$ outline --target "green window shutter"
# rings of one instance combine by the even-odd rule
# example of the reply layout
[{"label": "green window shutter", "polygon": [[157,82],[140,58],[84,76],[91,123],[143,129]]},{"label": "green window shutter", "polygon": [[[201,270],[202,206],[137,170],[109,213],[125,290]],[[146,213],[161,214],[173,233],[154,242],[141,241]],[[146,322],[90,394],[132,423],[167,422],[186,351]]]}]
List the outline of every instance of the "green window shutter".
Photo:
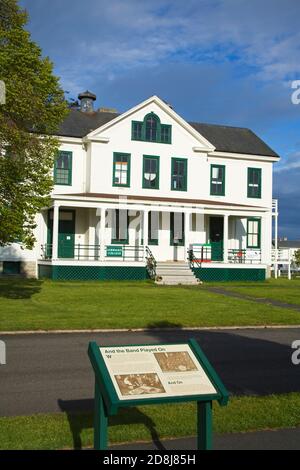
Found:
[{"label": "green window shutter", "polygon": [[247,248],[260,248],[261,246],[261,219],[257,218],[248,218],[247,221]]},{"label": "green window shutter", "polygon": [[187,191],[187,159],[181,158],[172,158],[171,163],[171,190],[182,191]]},{"label": "green window shutter", "polygon": [[262,185],[261,181],[262,179],[262,170],[259,168],[248,168],[248,172],[247,193],[247,197],[250,198],[261,198]]},{"label": "green window shutter", "polygon": [[142,184],[143,188],[150,189],[159,189],[159,156],[144,155],[143,158],[143,167]]},{"label": "green window shutter", "polygon": [[223,165],[211,165],[211,173],[210,190],[210,194],[213,195],[224,196],[225,194],[225,166]]},{"label": "green window shutter", "polygon": [[55,159],[54,170],[54,184],[59,185],[65,185],[72,186],[72,152],[68,151],[59,151],[57,158]]},{"label": "green window shutter", "polygon": [[128,187],[130,186],[130,165],[131,155],[127,153],[116,153],[116,151],[113,155],[113,183],[112,181],[113,186],[117,186]]},{"label": "green window shutter", "polygon": [[143,122],[137,121],[132,121],[132,140],[143,140],[142,127],[143,129]]},{"label": "green window shutter", "polygon": [[185,241],[184,226],[184,213],[175,213],[171,212],[170,215],[170,245],[173,246],[184,246]]},{"label": "green window shutter", "polygon": [[112,237],[111,244],[128,244],[128,240],[129,236],[128,232],[129,224],[129,215],[127,210],[114,209],[112,212]]}]

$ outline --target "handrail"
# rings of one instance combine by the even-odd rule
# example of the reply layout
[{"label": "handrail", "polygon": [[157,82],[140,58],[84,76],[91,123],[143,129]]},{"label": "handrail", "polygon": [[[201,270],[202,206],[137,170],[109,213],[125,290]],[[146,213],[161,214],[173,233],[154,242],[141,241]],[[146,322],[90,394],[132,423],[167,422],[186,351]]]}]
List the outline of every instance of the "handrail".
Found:
[{"label": "handrail", "polygon": [[[79,243],[72,246],[67,246],[62,242],[60,242],[58,248],[62,254],[58,258],[68,258],[80,260],[82,259],[95,260],[99,259],[100,253],[100,245],[82,244]],[[48,259],[52,259],[53,244],[46,243],[46,244],[41,245],[42,258],[46,260]]]},{"label": "handrail", "polygon": [[153,279],[157,278],[156,277],[156,268],[157,264],[154,256],[152,252],[148,246],[145,247],[146,255],[146,263],[147,261],[146,268],[150,278]]},{"label": "handrail", "polygon": [[[187,252],[187,257],[190,268],[193,269],[195,266],[201,268],[202,266],[202,264],[200,260],[196,258],[192,249],[188,249]],[[203,246],[201,250],[202,252],[201,260],[202,258],[203,254]]]}]

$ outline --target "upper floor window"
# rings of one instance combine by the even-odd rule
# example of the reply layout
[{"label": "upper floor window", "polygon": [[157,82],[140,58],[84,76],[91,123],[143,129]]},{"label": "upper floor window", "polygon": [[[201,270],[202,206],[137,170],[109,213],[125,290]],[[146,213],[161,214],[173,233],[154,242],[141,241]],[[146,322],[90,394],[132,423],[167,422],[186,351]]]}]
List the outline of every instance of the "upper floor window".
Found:
[{"label": "upper floor window", "polygon": [[66,151],[59,151],[58,155],[55,161],[54,170],[54,184],[61,185],[72,185],[72,152]]},{"label": "upper floor window", "polygon": [[187,159],[179,158],[172,158],[171,169],[171,190],[186,191],[187,191]]},{"label": "upper floor window", "polygon": [[261,198],[261,169],[257,168],[248,168],[248,173],[247,196],[250,198]]},{"label": "upper floor window", "polygon": [[161,124],[159,117],[155,113],[151,112],[145,116],[143,121],[132,121],[132,140],[136,140],[152,142],[163,143],[171,143],[171,133],[172,129],[171,125]]},{"label": "upper floor window", "polygon": [[143,188],[155,189],[159,189],[159,156],[155,156],[145,155],[143,157]]},{"label": "upper floor window", "polygon": [[210,193],[211,195],[215,195],[224,196],[225,194],[225,166],[223,165],[211,165],[211,176],[210,189]]},{"label": "upper floor window", "polygon": [[129,187],[130,185],[130,154],[124,153],[114,153],[113,168],[113,186],[122,186]]}]

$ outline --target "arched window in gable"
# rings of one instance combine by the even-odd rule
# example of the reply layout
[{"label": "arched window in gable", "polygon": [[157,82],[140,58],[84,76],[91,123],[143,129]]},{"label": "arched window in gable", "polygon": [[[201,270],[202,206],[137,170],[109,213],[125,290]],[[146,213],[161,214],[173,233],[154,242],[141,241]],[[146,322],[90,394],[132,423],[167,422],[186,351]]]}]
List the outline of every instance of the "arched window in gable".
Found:
[{"label": "arched window in gable", "polygon": [[142,141],[162,143],[171,143],[171,136],[172,126],[165,124],[161,124],[159,117],[155,113],[151,112],[145,116],[143,121],[132,121],[132,140],[137,140]]},{"label": "arched window in gable", "polygon": [[157,142],[159,141],[160,133],[160,121],[158,117],[153,113],[151,113],[144,117],[145,138],[146,141]]}]

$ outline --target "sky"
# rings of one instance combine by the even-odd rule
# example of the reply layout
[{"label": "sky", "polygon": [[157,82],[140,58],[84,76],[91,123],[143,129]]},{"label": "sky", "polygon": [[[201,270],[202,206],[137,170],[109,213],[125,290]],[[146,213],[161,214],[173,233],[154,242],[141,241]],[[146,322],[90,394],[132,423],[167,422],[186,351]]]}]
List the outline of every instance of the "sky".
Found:
[{"label": "sky", "polygon": [[113,107],[122,112],[155,94],[167,101],[185,120],[237,126],[250,128],[281,156],[281,161],[274,166],[274,197],[279,199],[279,236],[300,240],[300,104],[292,103],[292,82],[300,79],[300,0],[173,0],[20,0],[20,5],[26,9],[29,15],[28,30],[42,49],[43,55],[49,56],[54,64],[54,70],[69,98],[77,99],[78,93],[88,89],[97,95],[96,107]]}]

